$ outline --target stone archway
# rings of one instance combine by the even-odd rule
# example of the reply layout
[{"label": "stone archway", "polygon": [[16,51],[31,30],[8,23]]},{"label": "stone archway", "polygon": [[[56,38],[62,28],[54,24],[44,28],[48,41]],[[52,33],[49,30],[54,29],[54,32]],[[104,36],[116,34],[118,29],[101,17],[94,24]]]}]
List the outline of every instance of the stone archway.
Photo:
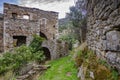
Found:
[{"label": "stone archway", "polygon": [[47,41],[47,37],[44,33],[40,32],[40,35],[41,37],[46,39]]},{"label": "stone archway", "polygon": [[44,52],[44,54],[46,58],[46,60],[51,60],[51,55],[49,49],[45,47],[42,47],[42,49]]}]

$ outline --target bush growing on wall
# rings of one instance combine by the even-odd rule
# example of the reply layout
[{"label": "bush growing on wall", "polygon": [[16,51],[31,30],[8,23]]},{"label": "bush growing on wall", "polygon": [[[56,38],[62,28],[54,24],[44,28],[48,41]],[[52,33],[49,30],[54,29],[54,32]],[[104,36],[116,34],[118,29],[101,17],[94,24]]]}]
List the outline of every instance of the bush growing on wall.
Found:
[{"label": "bush growing on wall", "polygon": [[29,46],[32,48],[32,52],[36,52],[41,50],[42,49],[41,46],[42,43],[45,39],[37,35],[33,35],[34,39],[33,40],[30,44]]},{"label": "bush growing on wall", "polygon": [[29,47],[33,49],[30,49],[33,51],[31,51],[33,54],[33,56],[36,61],[39,62],[43,61],[45,59],[45,55],[44,57],[41,45],[42,43],[45,39],[37,35],[33,35],[34,39],[33,40],[29,46]]}]

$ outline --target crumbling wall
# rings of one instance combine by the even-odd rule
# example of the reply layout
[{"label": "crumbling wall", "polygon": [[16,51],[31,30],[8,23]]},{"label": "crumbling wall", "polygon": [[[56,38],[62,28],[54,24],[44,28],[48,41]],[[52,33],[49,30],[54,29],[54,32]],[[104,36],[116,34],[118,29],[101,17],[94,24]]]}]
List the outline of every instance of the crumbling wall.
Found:
[{"label": "crumbling wall", "polygon": [[61,57],[68,55],[69,48],[67,43],[63,41],[55,40],[47,40],[42,43],[42,47],[44,47],[48,48],[50,52],[51,60],[60,58]]},{"label": "crumbling wall", "polygon": [[53,39],[54,39],[57,32],[58,13],[57,12],[45,11],[34,8],[21,7],[21,6],[10,4],[5,3],[4,6],[4,50],[6,51],[11,49],[14,48],[13,43],[14,43],[13,36],[25,36],[26,38],[26,43],[28,46],[30,42],[31,42],[33,34],[41,35],[40,34],[40,32],[46,35],[46,36],[48,40]]},{"label": "crumbling wall", "polygon": [[120,0],[87,0],[87,9],[88,15],[87,13],[88,18],[87,29],[88,30],[87,35],[87,43],[89,48],[95,51],[98,56],[107,60],[111,65],[119,70],[120,73]]},{"label": "crumbling wall", "polygon": [[3,48],[4,50],[3,45],[3,16],[4,15],[0,14],[0,53],[3,52]]}]

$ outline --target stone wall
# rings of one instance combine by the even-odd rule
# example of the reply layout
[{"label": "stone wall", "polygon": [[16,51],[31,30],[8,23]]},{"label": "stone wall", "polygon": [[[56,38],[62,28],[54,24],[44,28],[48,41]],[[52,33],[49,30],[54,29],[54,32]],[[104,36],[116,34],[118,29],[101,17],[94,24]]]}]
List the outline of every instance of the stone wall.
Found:
[{"label": "stone wall", "polygon": [[0,14],[0,54],[3,50],[3,16],[4,15]]},{"label": "stone wall", "polygon": [[88,18],[87,31],[88,29],[87,36],[87,43],[89,48],[95,51],[98,56],[102,58],[108,60],[106,61],[114,67],[118,69],[120,73],[120,0],[87,0],[87,9],[88,15],[87,13]]},{"label": "stone wall", "polygon": [[51,60],[60,58],[61,57],[68,55],[69,51],[69,48],[67,43],[63,41],[55,40],[50,40],[48,41],[49,40],[45,41],[42,43],[42,47],[44,47],[48,48],[50,52]]},{"label": "stone wall", "polygon": [[15,47],[14,46],[13,44],[16,43],[14,39],[13,41],[14,36],[15,38],[20,37],[24,37],[22,36],[26,37],[26,43],[28,46],[30,42],[31,42],[33,34],[41,35],[39,34],[42,33],[46,36],[48,40],[54,39],[56,34],[57,34],[57,30],[58,26],[57,27],[58,21],[58,14],[57,12],[47,11],[40,10],[35,8],[31,8],[23,7],[16,5],[5,3],[4,4],[4,26],[3,24],[4,28],[4,49],[5,51],[10,50]]}]

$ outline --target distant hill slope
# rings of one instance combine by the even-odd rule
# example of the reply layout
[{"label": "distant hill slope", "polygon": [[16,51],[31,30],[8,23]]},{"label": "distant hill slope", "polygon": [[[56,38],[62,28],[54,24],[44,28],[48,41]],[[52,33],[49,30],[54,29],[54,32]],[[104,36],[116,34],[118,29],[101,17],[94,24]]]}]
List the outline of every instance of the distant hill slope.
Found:
[{"label": "distant hill slope", "polygon": [[61,18],[63,19],[59,19],[59,25],[65,25],[68,21],[69,23],[69,19],[67,18]]}]

